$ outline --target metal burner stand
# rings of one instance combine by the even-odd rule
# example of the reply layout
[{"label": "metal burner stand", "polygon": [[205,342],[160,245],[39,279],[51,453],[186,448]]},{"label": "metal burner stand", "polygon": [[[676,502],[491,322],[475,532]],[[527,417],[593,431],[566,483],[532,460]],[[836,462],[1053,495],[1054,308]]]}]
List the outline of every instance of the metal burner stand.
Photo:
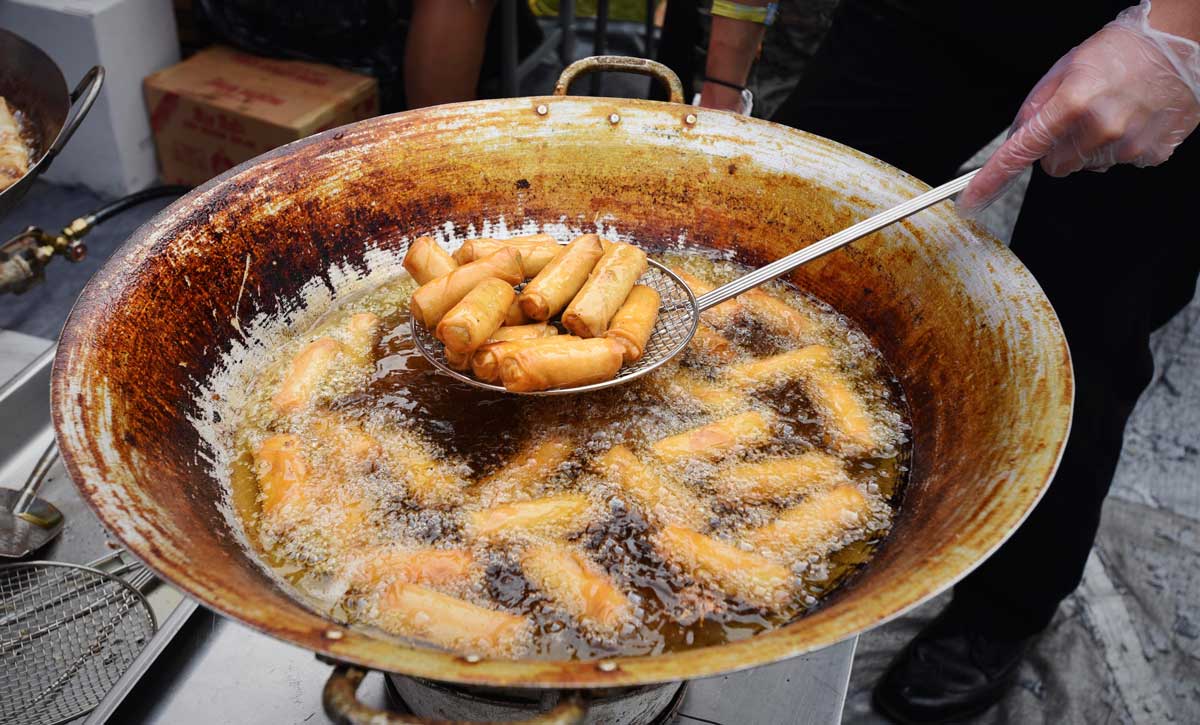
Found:
[{"label": "metal burner stand", "polygon": [[[464,687],[389,673],[385,678],[388,697],[393,709],[416,714],[424,717],[457,722],[519,722],[548,711],[560,702],[559,693],[553,690],[526,690],[510,688]],[[669,725],[676,722],[688,690],[688,682],[590,691],[587,696],[585,725],[616,723],[632,725]]]},{"label": "metal burner stand", "polygon": [[[306,651],[256,632],[207,611],[168,586],[160,586],[149,595],[161,625],[158,633],[97,709],[82,722],[97,725],[104,723],[308,723],[328,723],[321,706],[321,692],[331,668]],[[853,638],[820,651],[771,666],[690,682],[667,708],[678,707],[676,717],[662,721],[681,724],[746,725],[822,724],[840,722],[856,642]],[[0,487],[19,487],[52,437],[48,404],[49,358],[33,369],[26,368],[52,345],[51,341],[0,330],[0,386],[24,371],[22,385],[0,401]],[[38,557],[79,563],[97,558],[115,545],[57,464],[39,494],[55,504],[67,517],[67,529]],[[392,707],[384,676],[372,672],[357,692],[361,702],[379,708]]]}]

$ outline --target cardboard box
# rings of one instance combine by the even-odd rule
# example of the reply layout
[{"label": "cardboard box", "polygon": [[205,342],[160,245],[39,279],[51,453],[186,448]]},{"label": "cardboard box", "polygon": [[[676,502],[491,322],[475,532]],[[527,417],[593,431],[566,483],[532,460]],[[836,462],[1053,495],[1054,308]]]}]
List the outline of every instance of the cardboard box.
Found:
[{"label": "cardboard box", "polygon": [[145,97],[163,179],[168,183],[199,184],[237,164],[269,150],[320,131],[377,115],[379,107],[378,85],[374,78],[315,63],[270,59],[220,47],[205,49],[183,62],[145,78]]},{"label": "cardboard box", "polygon": [[46,52],[61,68],[70,91],[92,65],[103,65],[107,74],[99,97],[85,120],[42,178],[58,184],[81,184],[106,197],[123,196],[154,184],[158,175],[151,130],[143,109],[141,81],[149,74],[178,62],[180,55],[171,0],[0,0],[0,26],[20,35]]}]

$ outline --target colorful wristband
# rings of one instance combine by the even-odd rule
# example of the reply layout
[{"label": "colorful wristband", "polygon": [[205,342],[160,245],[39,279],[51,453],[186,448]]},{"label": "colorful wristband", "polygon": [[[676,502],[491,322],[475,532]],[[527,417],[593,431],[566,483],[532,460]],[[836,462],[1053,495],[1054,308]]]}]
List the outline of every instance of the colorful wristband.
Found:
[{"label": "colorful wristband", "polygon": [[778,2],[772,2],[765,6],[752,6],[726,0],[713,0],[711,14],[717,16],[762,24],[768,26],[774,23],[778,13]]}]

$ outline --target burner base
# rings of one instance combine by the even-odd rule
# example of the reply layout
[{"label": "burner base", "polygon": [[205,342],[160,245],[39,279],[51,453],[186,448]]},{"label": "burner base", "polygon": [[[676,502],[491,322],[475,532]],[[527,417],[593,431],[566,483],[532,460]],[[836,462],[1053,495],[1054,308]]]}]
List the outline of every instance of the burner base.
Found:
[{"label": "burner base", "polygon": [[[385,678],[389,700],[394,707],[422,717],[432,717],[455,721],[520,721],[549,710],[556,704],[561,691],[528,689],[458,686],[389,673]],[[588,694],[586,725],[666,725],[674,721],[685,695],[688,683],[668,683],[663,685],[595,690]]]}]

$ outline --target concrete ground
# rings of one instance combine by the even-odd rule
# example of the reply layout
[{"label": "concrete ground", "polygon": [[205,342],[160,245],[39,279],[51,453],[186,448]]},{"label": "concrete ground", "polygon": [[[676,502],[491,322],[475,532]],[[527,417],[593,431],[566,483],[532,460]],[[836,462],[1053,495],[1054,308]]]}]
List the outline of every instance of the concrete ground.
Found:
[{"label": "concrete ground", "polygon": [[[1095,548],[1080,589],[1070,597],[1022,667],[1019,684],[1000,705],[976,720],[982,723],[1129,723],[1200,722],[1200,511],[1200,302],[1198,298],[1155,336],[1153,344],[1158,373],[1129,422],[1123,454]],[[98,228],[89,239],[92,255],[79,266],[56,260],[49,271],[51,282],[23,296],[0,298],[0,327],[54,338],[82,284],[130,231],[166,202],[154,202]],[[871,685],[895,652],[940,609],[942,599],[861,637],[844,719],[852,723],[883,722],[868,705]],[[0,226],[0,240],[31,223],[59,227],[100,202],[89,192],[40,184]],[[780,99],[790,73],[799,72],[833,0],[798,0],[788,5],[816,7],[812,19],[781,41],[795,56],[768,84],[755,115],[769,111],[770,98]],[[986,221],[1000,238],[1008,239],[1020,202],[1020,189],[992,210]],[[549,63],[526,81],[525,93],[545,93],[559,70]],[[622,81],[610,75],[605,90],[612,95],[639,95],[645,91],[645,80]],[[610,52],[635,54],[639,49],[632,39],[620,37],[619,27]],[[583,55],[590,40],[581,36],[579,51]]]}]

